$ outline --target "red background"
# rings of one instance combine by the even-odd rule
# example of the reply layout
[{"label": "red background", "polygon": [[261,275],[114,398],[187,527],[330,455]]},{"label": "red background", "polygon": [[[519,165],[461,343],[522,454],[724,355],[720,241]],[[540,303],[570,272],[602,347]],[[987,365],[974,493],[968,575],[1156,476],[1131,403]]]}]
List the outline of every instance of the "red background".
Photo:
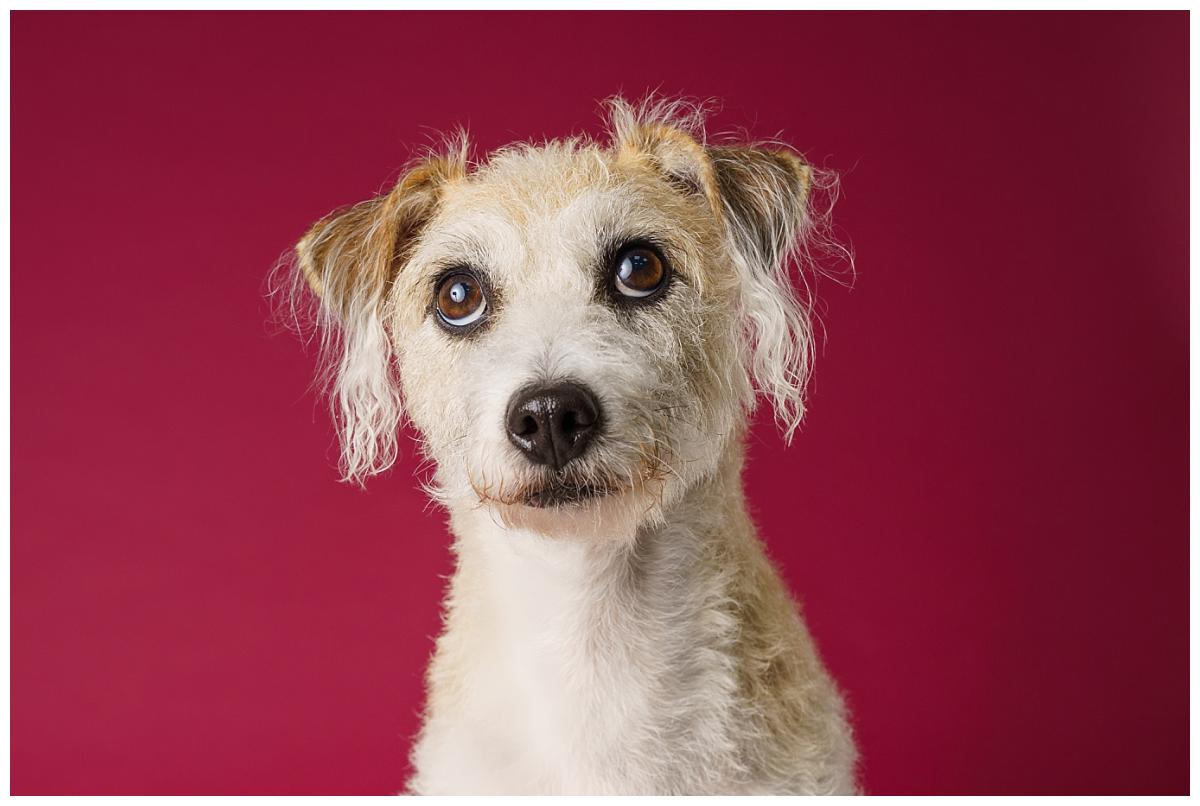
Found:
[{"label": "red background", "polygon": [[441,513],[425,511],[410,441],[398,469],[363,492],[335,483],[333,437],[324,408],[307,390],[314,361],[290,336],[272,334],[261,294],[265,272],[317,216],[376,192],[433,132],[466,123],[484,150],[517,139],[598,129],[598,98],[650,89],[725,99],[713,128],[782,136],[845,177],[837,221],[858,255],[856,287],[822,284],[827,330],[804,431],[787,451],[765,417],[754,432],[747,486],[762,529],[855,713],[866,788],[873,793],[1186,792],[1188,785],[1188,35],[1186,14],[16,14],[12,16],[12,315],[11,774],[14,793],[389,793],[402,787],[449,553]]}]

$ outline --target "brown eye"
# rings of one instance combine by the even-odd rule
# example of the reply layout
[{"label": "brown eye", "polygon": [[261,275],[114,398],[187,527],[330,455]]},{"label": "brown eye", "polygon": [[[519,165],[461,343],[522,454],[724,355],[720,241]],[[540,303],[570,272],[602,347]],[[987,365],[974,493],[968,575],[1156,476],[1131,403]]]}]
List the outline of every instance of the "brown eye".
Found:
[{"label": "brown eye", "polygon": [[616,260],[614,281],[617,291],[622,295],[633,298],[645,298],[655,293],[664,283],[667,273],[663,262],[656,252],[646,247],[631,247],[620,252]]},{"label": "brown eye", "polygon": [[459,271],[448,275],[439,283],[436,296],[437,313],[443,322],[453,327],[464,327],[478,321],[486,311],[487,301],[480,283],[472,273]]}]

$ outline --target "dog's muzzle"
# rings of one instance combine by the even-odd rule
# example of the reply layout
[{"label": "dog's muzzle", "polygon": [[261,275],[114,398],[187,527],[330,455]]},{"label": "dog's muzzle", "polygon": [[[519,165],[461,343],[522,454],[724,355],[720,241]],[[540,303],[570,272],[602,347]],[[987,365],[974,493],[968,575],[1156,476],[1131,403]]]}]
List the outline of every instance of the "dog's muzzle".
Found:
[{"label": "dog's muzzle", "polygon": [[518,448],[529,461],[560,471],[570,462],[584,453],[593,437],[599,430],[601,413],[598,401],[586,387],[570,382],[561,382],[553,384],[528,387],[516,393],[509,404],[506,419],[507,434],[511,443]]}]

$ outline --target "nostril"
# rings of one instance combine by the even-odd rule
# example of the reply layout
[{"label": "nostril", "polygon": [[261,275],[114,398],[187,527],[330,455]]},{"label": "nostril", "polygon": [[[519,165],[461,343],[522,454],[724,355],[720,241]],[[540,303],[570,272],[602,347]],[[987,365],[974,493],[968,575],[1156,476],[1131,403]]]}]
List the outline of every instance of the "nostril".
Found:
[{"label": "nostril", "polygon": [[597,430],[600,417],[599,405],[594,395],[584,387],[570,382],[521,390],[510,402],[506,422],[509,439],[527,458],[537,464],[547,464],[558,470],[584,451]]},{"label": "nostril", "polygon": [[558,424],[559,429],[566,435],[573,435],[590,429],[594,424],[594,417],[589,416],[588,412],[582,410],[568,409],[562,415]]}]

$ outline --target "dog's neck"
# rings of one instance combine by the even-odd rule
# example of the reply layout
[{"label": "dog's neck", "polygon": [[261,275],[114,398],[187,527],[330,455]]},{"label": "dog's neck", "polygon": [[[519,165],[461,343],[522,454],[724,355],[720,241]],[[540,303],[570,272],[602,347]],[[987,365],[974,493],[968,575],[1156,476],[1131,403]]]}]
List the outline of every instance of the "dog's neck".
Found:
[{"label": "dog's neck", "polygon": [[[454,515],[458,564],[447,599],[446,627],[430,672],[431,736],[443,736],[441,725],[491,725],[498,719],[514,723],[506,728],[551,770],[547,791],[607,791],[599,776],[616,773],[613,758],[632,765],[644,763],[724,774],[718,768],[730,759],[717,753],[720,743],[696,743],[696,735],[732,737],[742,644],[760,632],[762,601],[776,586],[746,515],[740,481],[742,450],[737,444],[727,451],[715,474],[690,488],[659,525],[641,529],[633,541],[553,539],[509,530],[478,510]],[[662,772],[625,770],[630,780],[653,781]],[[453,731],[443,737],[447,746],[476,739]],[[654,748],[661,741],[674,748],[671,765]],[[781,618],[793,620],[786,598],[780,598]],[[664,785],[645,783],[644,791],[662,791]],[[436,737],[427,746],[443,746]]]},{"label": "dog's neck", "polygon": [[[686,491],[660,524],[640,529],[634,540],[578,540],[546,537],[507,529],[479,510],[466,519],[456,516],[458,566],[447,602],[447,629],[469,652],[472,662],[492,663],[511,672],[512,683],[534,699],[563,689],[563,680],[594,679],[608,682],[609,687],[630,686],[628,679],[618,683],[627,669],[675,669],[702,666],[701,654],[727,651],[732,642],[753,633],[757,625],[736,622],[728,605],[746,590],[760,590],[774,583],[746,512],[740,479],[743,457],[741,444],[730,445],[714,474]],[[589,696],[611,696],[602,686],[589,688]]]},{"label": "dog's neck", "polygon": [[[454,513],[458,565],[446,600],[446,625],[429,671],[428,718],[413,760],[422,776],[414,785],[418,791],[440,791],[448,780],[458,792],[691,792],[754,791],[746,782],[779,774],[783,783],[761,791],[851,792],[853,752],[835,691],[824,674],[786,590],[765,557],[745,508],[741,480],[743,450],[739,441],[727,449],[714,474],[687,491],[659,525],[640,529],[634,540],[560,539],[510,530],[479,509]],[[461,759],[486,760],[475,779]]]}]

